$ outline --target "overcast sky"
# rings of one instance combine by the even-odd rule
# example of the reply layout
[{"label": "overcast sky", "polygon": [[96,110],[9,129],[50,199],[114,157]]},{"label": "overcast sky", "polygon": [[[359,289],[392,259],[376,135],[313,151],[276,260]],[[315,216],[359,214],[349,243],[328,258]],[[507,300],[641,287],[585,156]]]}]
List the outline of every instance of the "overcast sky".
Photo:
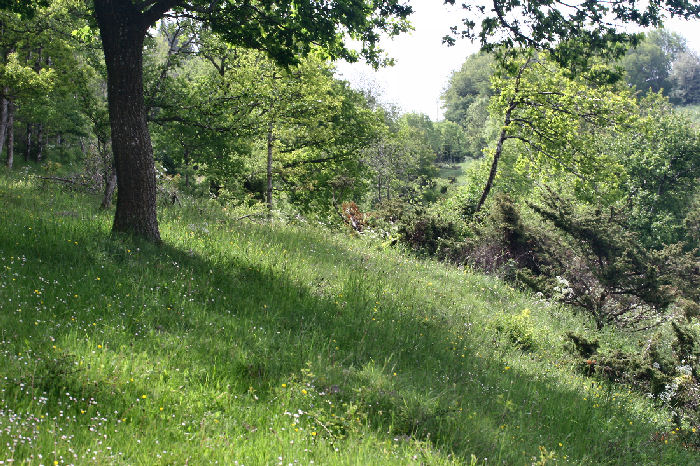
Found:
[{"label": "overcast sky", "polygon": [[[381,45],[397,61],[395,66],[374,71],[367,65],[360,63],[353,64],[337,63],[337,69],[340,77],[349,81],[356,87],[372,87],[381,93],[383,102],[397,105],[403,112],[417,112],[426,114],[434,120],[443,118],[440,106],[440,96],[445,87],[452,72],[459,69],[467,56],[478,50],[478,46],[464,40],[458,41],[452,48],[442,44],[442,39],[449,31],[449,27],[458,24],[463,15],[460,8],[444,6],[442,0],[408,0],[415,10],[410,20],[416,30],[393,39],[385,39]],[[700,54],[700,22],[696,21],[692,23],[670,19],[667,23],[667,28],[684,36],[691,48]]]}]

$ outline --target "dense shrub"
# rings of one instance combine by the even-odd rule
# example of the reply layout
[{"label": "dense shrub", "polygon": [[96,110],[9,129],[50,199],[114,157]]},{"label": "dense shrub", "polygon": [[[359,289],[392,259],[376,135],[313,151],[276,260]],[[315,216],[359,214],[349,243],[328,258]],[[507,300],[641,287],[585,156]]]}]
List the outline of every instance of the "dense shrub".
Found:
[{"label": "dense shrub", "polygon": [[469,241],[467,262],[476,267],[488,272],[499,273],[508,279],[522,279],[536,287],[537,277],[541,276],[554,265],[556,258],[549,253],[551,248],[549,244],[551,240],[545,233],[525,224],[517,206],[508,195],[498,195],[494,200],[485,219],[474,228],[475,233]]},{"label": "dense shrub", "polygon": [[630,228],[626,211],[612,208],[606,210],[578,205],[549,189],[540,201],[527,203],[530,213],[523,215],[524,208],[505,195],[496,196],[483,219],[473,221],[466,233],[459,234],[454,223],[442,220],[439,216],[420,213],[402,216],[401,238],[413,248],[458,263],[467,263],[476,268],[519,283],[588,312],[600,329],[607,324],[638,327],[655,325],[672,304],[689,318],[700,315],[700,264],[695,250],[689,251],[687,244],[670,245],[662,250],[648,250],[641,245],[638,234]]},{"label": "dense shrub", "polygon": [[444,258],[448,256],[450,251],[458,245],[460,241],[460,236],[457,229],[453,223],[428,214],[421,210],[417,210],[412,212],[404,212],[400,220],[399,232],[402,241],[413,249],[422,252]]},{"label": "dense shrub", "polygon": [[686,324],[674,321],[658,329],[641,350],[633,353],[616,350],[600,351],[597,345],[580,345],[581,340],[588,343],[585,338],[569,333],[569,337],[574,343],[575,352],[581,357],[580,366],[584,374],[618,383],[624,383],[644,393],[671,409],[676,423],[688,436],[685,441],[696,446],[700,446],[700,380],[698,373],[700,358],[700,333],[697,325]]},{"label": "dense shrub", "polygon": [[602,209],[579,204],[546,188],[538,202],[515,203],[508,195],[497,195],[482,218],[473,218],[469,224],[458,216],[444,216],[439,209],[425,210],[406,204],[385,213],[396,221],[401,241],[414,250],[459,264],[467,264],[480,270],[495,274],[585,311],[592,316],[598,329],[610,323],[622,327],[641,328],[658,324],[665,313],[672,311],[692,319],[700,315],[700,264],[697,251],[689,249],[688,243],[669,245],[661,250],[646,249],[629,223],[629,213],[623,208]]},{"label": "dense shrub", "polygon": [[565,302],[576,305],[586,310],[593,316],[598,327],[611,323],[622,326],[638,324],[662,313],[675,299],[673,290],[666,285],[664,261],[660,255],[641,246],[638,236],[628,228],[624,213],[611,208],[608,213],[598,209],[576,208],[572,203],[550,191],[538,204],[529,203],[530,207],[555,228],[561,239],[561,243],[574,254],[568,261],[560,261],[563,267],[560,271],[558,297]]}]

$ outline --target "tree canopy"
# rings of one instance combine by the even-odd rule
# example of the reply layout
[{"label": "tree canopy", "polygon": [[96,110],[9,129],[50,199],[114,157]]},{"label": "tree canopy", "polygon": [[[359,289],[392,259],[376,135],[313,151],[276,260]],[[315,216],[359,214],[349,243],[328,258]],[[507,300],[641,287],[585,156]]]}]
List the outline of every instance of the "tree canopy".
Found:
[{"label": "tree canopy", "polygon": [[[147,28],[163,17],[184,16],[205,24],[231,44],[264,51],[273,59],[283,65],[297,63],[299,58],[309,53],[314,48],[323,49],[331,59],[341,58],[355,62],[360,56],[379,66],[385,60],[377,44],[381,33],[394,35],[407,30],[408,24],[405,19],[412,11],[410,7],[394,0],[364,4],[346,0],[339,0],[331,2],[276,0],[250,1],[166,0],[136,1],[96,0],[94,4],[97,12],[101,10],[124,14],[134,19],[141,28]],[[348,38],[359,41],[361,48],[358,52],[347,46]]]},{"label": "tree canopy", "polygon": [[[624,25],[634,24],[645,28],[661,26],[665,17],[697,18],[700,13],[700,3],[683,0],[658,0],[646,2],[628,1],[605,2],[585,0],[570,1],[550,0],[531,0],[517,1],[505,0],[490,2],[480,0],[461,3],[467,15],[460,25],[452,27],[451,34],[443,38],[446,43],[453,43],[457,37],[479,40],[485,50],[492,50],[501,46],[511,47],[522,46],[551,51],[552,58],[560,64],[579,70],[584,69],[588,59],[596,55],[621,56],[625,52],[627,44],[637,44],[642,38],[641,34],[629,31]],[[455,0],[444,0],[449,4],[455,4]]]}]

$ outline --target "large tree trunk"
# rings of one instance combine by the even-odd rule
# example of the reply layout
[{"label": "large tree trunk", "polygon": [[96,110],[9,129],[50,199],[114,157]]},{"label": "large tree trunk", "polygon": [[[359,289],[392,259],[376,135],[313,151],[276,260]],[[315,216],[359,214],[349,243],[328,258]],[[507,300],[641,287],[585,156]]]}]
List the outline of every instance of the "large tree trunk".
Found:
[{"label": "large tree trunk", "polygon": [[118,194],[113,231],[134,234],[155,242],[160,242],[156,210],[156,178],[151,141],[146,119],[143,92],[143,43],[149,23],[131,2],[112,0],[95,0],[94,5],[96,17],[100,30],[107,71],[108,93],[108,104],[111,128],[112,147],[117,175]]}]

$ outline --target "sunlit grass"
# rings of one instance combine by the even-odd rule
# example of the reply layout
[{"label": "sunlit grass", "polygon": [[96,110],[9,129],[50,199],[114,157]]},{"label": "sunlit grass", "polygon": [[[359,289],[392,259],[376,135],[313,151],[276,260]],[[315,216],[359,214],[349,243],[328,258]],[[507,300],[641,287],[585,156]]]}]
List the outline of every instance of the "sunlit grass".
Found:
[{"label": "sunlit grass", "polygon": [[[257,223],[228,214],[210,203],[188,204],[161,210],[162,247],[108,235],[112,213],[98,211],[99,200],[16,177],[0,176],[0,375],[0,460],[49,464],[76,463],[170,464],[220,462],[226,464],[440,464],[480,462],[527,465],[545,455],[571,464],[695,464],[700,456],[675,441],[668,413],[622,387],[601,385],[576,373],[574,358],[564,349],[566,329],[590,334],[585,322],[568,311],[525,295],[494,279],[375,246],[365,240],[304,224]],[[625,344],[622,335],[604,334],[603,343]],[[531,341],[526,350],[517,340],[523,332]]]}]

